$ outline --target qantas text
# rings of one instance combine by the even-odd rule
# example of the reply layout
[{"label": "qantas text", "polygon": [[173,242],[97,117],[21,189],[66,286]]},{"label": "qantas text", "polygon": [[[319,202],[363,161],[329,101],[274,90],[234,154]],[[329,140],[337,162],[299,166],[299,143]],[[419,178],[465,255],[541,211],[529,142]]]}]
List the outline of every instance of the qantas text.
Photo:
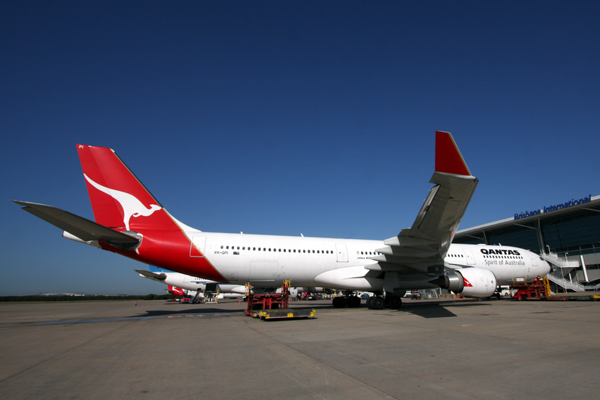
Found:
[{"label": "qantas text", "polygon": [[486,255],[511,255],[520,256],[520,254],[517,250],[497,249],[480,249],[481,253],[482,253]]}]

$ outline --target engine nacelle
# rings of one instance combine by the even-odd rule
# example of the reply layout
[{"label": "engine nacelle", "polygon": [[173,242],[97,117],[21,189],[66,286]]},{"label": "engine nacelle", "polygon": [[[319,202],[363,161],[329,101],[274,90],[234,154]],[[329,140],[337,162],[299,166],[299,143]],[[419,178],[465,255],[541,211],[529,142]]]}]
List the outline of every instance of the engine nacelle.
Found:
[{"label": "engine nacelle", "polygon": [[461,295],[468,297],[489,297],[493,295],[496,289],[497,285],[496,277],[491,271],[480,268],[465,268],[455,270],[447,275],[443,287]]}]

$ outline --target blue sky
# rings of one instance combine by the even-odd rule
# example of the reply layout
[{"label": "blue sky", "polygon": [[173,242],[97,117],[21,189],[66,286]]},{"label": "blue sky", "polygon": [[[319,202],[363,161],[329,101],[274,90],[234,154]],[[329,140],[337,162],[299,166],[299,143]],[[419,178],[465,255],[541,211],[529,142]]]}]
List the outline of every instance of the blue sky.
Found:
[{"label": "blue sky", "polygon": [[122,257],[63,239],[60,230],[22,211],[10,199],[54,205],[87,218],[93,217],[75,147],[76,143],[112,147],[169,212],[188,225],[207,231],[376,239],[386,239],[411,225],[428,191],[434,166],[434,130],[452,132],[472,172],[481,180],[460,228],[470,227],[508,217],[520,212],[599,193],[600,97],[600,2],[388,1],[373,2],[273,1],[53,1],[4,1],[0,3],[0,111],[3,221],[0,295],[62,291],[96,293],[161,293],[163,286],[138,277],[133,270],[147,266]]}]

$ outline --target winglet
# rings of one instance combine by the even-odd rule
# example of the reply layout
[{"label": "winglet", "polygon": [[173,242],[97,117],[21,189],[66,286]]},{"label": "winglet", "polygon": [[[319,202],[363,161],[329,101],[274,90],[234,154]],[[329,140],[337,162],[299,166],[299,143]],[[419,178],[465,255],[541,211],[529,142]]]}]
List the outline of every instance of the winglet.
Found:
[{"label": "winglet", "polygon": [[436,131],[436,144],[435,167],[435,171],[438,172],[458,175],[471,176],[469,169],[460,152],[452,136],[449,132]]}]

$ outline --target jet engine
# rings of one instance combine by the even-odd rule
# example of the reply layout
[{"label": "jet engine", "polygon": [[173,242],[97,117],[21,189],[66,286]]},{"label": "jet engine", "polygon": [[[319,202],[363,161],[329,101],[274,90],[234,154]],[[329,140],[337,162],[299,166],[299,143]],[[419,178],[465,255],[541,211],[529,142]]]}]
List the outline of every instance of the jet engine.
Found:
[{"label": "jet engine", "polygon": [[462,268],[450,272],[443,277],[444,281],[440,286],[444,288],[467,297],[489,297],[493,295],[496,289],[497,284],[495,275],[491,271],[480,268]]}]

